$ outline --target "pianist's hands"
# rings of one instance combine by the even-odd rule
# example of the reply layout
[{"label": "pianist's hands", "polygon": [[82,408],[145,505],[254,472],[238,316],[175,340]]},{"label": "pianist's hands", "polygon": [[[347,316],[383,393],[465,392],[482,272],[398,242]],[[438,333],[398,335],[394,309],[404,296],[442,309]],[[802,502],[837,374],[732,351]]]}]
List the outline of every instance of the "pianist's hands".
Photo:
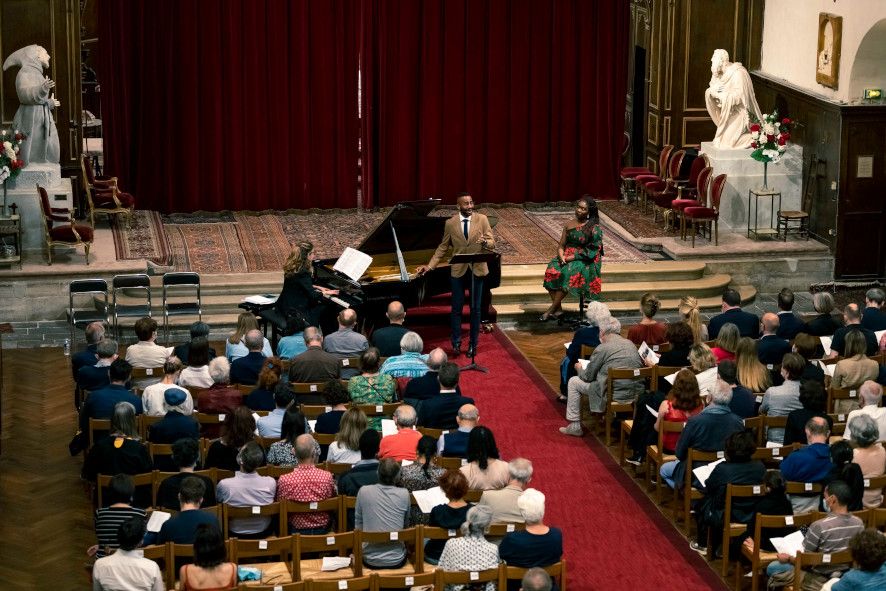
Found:
[{"label": "pianist's hands", "polygon": [[425,274],[429,269],[430,268],[426,265],[420,265],[416,270],[416,274],[417,276],[421,276]]}]

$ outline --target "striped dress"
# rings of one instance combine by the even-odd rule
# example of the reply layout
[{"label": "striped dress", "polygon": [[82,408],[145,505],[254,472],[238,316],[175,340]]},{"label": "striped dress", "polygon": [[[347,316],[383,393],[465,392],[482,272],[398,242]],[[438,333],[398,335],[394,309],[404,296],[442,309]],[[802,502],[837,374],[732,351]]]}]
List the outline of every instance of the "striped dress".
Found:
[{"label": "striped dress", "polygon": [[106,549],[116,549],[119,545],[117,539],[118,530],[121,524],[133,517],[146,518],[146,510],[129,506],[111,506],[96,510],[95,515],[95,527],[97,542],[99,547],[96,557],[100,558],[106,555]]}]

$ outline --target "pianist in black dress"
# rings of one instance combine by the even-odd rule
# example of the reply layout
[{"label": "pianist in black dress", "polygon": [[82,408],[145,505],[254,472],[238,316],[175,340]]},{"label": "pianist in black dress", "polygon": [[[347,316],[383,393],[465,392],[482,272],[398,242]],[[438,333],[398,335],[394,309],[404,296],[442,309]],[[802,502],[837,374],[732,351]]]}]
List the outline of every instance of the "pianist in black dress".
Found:
[{"label": "pianist in black dress", "polygon": [[328,289],[322,286],[313,285],[313,273],[312,262],[314,258],[313,245],[310,241],[299,241],[284,264],[284,281],[282,290],[273,309],[262,313],[265,318],[276,325],[287,335],[301,331],[307,326],[318,326],[326,333],[335,330],[337,310],[328,304],[325,296],[338,295],[338,290]]}]

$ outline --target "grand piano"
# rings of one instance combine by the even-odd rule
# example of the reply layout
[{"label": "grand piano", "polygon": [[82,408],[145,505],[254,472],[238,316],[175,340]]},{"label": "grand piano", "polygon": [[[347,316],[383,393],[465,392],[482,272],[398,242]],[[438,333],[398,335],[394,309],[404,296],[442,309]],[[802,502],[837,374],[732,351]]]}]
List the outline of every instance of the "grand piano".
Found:
[{"label": "grand piano", "polygon": [[[449,265],[443,264],[421,276],[416,275],[417,268],[427,263],[440,242],[447,217],[428,216],[441,202],[438,198],[398,203],[356,249],[373,257],[373,262],[357,282],[332,269],[337,259],[314,260],[315,284],[340,290],[339,298],[358,311],[358,315],[365,320],[364,331],[368,333],[372,327],[384,325],[387,304],[393,300],[400,300],[409,310],[436,295],[451,292]],[[501,258],[497,253],[495,260],[489,264],[489,274],[485,282],[481,318],[485,320],[490,318],[490,290],[500,285],[501,271]],[[443,260],[452,257],[450,252]]]}]

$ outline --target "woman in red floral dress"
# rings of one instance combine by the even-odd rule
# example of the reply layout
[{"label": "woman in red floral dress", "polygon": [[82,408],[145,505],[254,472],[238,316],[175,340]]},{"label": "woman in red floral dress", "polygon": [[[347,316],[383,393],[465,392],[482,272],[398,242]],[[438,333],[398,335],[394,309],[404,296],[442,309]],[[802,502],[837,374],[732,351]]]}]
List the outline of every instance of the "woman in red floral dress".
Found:
[{"label": "woman in red floral dress", "polygon": [[577,296],[582,293],[586,301],[600,299],[601,283],[600,276],[603,251],[602,237],[597,206],[591,196],[585,195],[576,202],[575,209],[576,219],[565,225],[559,244],[557,257],[550,262],[546,270],[543,283],[551,298],[551,306],[541,315],[540,320],[544,321],[554,318],[559,319],[563,314],[561,307],[562,300],[568,295]]}]

